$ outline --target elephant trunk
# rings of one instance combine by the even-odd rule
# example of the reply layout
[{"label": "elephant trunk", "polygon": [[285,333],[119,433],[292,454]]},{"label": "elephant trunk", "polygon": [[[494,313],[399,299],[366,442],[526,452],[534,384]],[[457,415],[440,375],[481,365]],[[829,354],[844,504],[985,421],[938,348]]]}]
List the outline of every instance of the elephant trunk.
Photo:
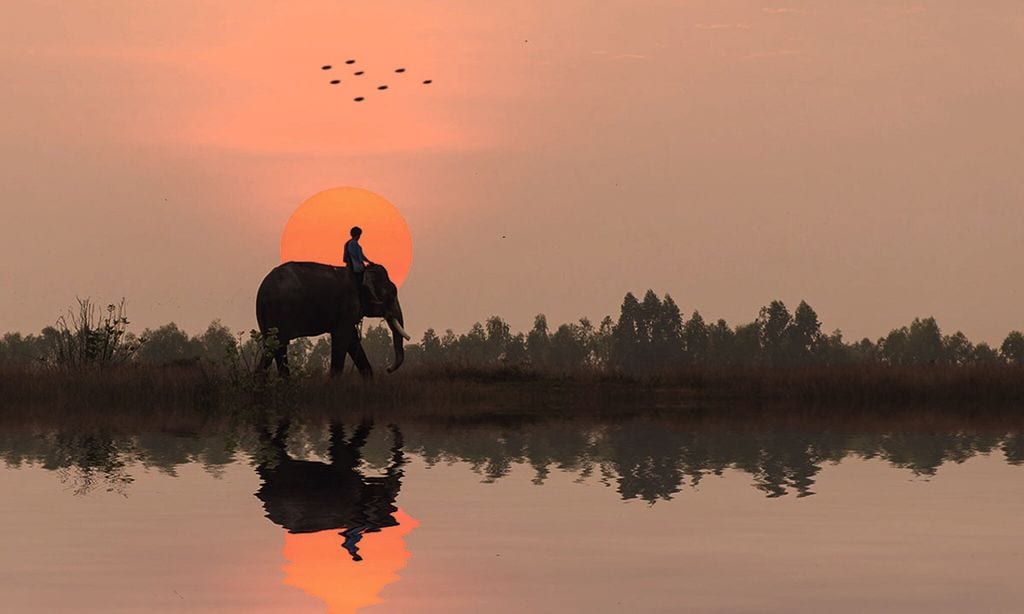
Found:
[{"label": "elephant trunk", "polygon": [[386,370],[390,373],[398,369],[404,361],[404,341],[411,338],[403,328],[404,320],[401,308],[396,299],[395,304],[395,313],[387,318],[387,321],[392,333],[394,346],[395,358],[394,363]]}]

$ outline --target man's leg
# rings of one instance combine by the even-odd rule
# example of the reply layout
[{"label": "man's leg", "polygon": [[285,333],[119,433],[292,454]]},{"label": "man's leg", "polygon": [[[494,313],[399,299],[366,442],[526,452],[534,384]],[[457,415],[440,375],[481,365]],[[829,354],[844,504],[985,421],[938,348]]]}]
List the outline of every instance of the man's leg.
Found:
[{"label": "man's leg", "polygon": [[379,303],[380,301],[376,294],[373,284],[373,273],[369,274],[365,269],[362,273],[363,276],[362,283],[366,288],[371,302]]}]

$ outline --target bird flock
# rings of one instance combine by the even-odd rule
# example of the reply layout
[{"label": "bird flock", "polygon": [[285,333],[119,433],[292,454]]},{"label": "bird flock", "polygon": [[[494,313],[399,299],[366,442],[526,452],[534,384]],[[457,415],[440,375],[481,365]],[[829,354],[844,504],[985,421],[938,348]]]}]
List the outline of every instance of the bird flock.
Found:
[{"label": "bird flock", "polygon": [[[364,70],[356,70],[350,74],[354,77],[362,77],[366,74]],[[321,66],[321,71],[332,71],[335,67],[329,63]],[[342,79],[338,78],[334,78],[329,81],[330,85],[334,86],[342,84]],[[400,67],[394,69],[394,74],[398,75],[402,75],[406,73],[406,68]],[[379,91],[385,91],[389,89],[388,83],[383,83],[375,87]],[[353,97],[354,102],[362,102],[367,98],[363,95]],[[351,66],[357,63],[355,59],[348,59],[343,63],[347,66]],[[421,85],[429,85],[433,83],[432,79],[423,79]]]}]

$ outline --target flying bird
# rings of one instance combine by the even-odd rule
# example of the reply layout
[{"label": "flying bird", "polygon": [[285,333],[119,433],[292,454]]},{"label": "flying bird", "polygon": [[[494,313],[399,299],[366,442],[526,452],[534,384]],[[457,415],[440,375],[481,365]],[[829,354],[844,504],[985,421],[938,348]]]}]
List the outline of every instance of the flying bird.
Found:
[{"label": "flying bird", "polygon": [[[407,72],[407,67],[399,67],[394,69],[394,73],[403,74]],[[377,91],[384,91],[389,89],[389,85],[383,84],[376,87]],[[360,69],[353,72],[353,76],[361,76],[365,75],[365,70]],[[342,83],[342,79],[333,79],[329,81],[330,85],[338,85]],[[352,99],[356,102],[361,102],[365,100],[365,96],[357,96]],[[356,63],[356,59],[348,59],[343,62],[347,65],[351,65]],[[329,64],[325,64],[321,66],[321,70],[331,70],[333,67]],[[427,85],[432,84],[432,79],[422,80],[422,84]]]}]

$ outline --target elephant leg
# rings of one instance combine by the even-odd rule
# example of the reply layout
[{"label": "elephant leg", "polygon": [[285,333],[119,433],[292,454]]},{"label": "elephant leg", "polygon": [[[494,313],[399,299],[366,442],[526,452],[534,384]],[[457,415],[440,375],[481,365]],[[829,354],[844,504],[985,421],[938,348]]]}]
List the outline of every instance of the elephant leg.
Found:
[{"label": "elephant leg", "polygon": [[348,445],[358,452],[360,450],[364,447],[373,428],[375,423],[370,419],[364,418],[355,428],[352,435],[349,439]]},{"label": "elephant leg", "polygon": [[331,334],[331,363],[330,372],[332,376],[340,375],[344,371],[345,356],[355,331],[354,326],[343,326]]},{"label": "elephant leg", "polygon": [[389,477],[401,477],[402,474],[401,469],[406,462],[403,451],[404,447],[404,438],[400,429],[397,424],[390,424],[389,428],[392,434],[391,461],[391,465],[387,468],[386,473]]},{"label": "elephant leg", "polygon": [[290,374],[290,370],[288,366],[287,352],[288,346],[288,342],[284,342],[280,346],[274,353],[273,359],[276,363],[279,375],[284,378],[289,378]]},{"label": "elephant leg", "polygon": [[372,379],[373,375],[373,371],[358,335],[353,335],[353,338],[348,347],[348,353],[351,357],[361,376],[365,379]]}]

